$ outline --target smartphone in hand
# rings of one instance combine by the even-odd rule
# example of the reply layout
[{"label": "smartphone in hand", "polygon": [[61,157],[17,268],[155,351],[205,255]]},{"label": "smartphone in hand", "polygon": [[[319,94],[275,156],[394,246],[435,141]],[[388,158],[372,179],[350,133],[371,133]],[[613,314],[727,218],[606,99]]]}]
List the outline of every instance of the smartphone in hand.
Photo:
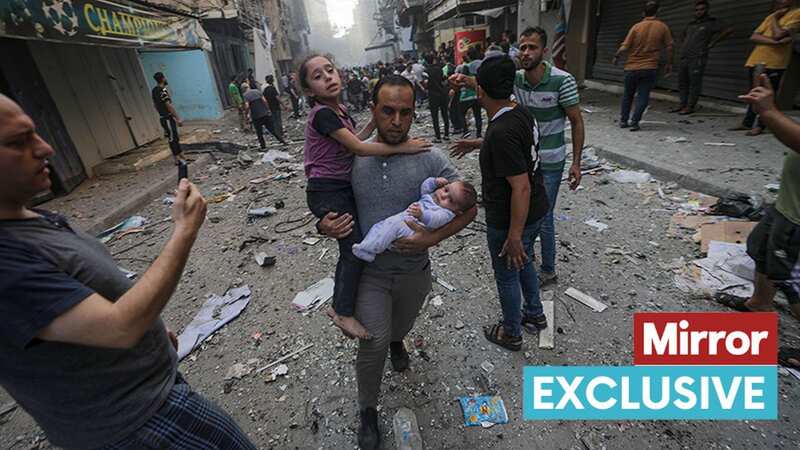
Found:
[{"label": "smartphone in hand", "polygon": [[187,163],[183,161],[179,161],[178,166],[178,181],[179,183],[181,179],[186,178],[188,179],[188,165]]}]

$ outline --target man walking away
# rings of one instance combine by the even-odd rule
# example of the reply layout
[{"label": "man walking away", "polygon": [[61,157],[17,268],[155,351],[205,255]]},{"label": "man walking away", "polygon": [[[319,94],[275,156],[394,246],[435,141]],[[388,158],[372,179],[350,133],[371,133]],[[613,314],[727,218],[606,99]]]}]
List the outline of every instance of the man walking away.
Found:
[{"label": "man walking away", "polygon": [[244,94],[244,100],[247,102],[254,129],[257,135],[260,147],[262,150],[266,149],[266,144],[264,138],[263,129],[266,128],[268,132],[285,145],[286,143],[282,138],[277,135],[273,127],[272,119],[268,104],[261,91],[257,89],[248,86]]},{"label": "man walking away", "polygon": [[272,124],[274,133],[280,140],[284,139],[281,110],[288,111],[287,107],[280,98],[280,94],[274,85],[274,75],[266,75],[265,80],[267,85],[264,90],[263,94],[269,106],[272,118]]},{"label": "man walking away", "polygon": [[177,127],[182,125],[183,123],[174,107],[169,93],[167,89],[168,82],[166,76],[161,72],[156,72],[153,77],[157,84],[152,91],[152,99],[154,106],[160,117],[160,123],[164,131],[164,135],[168,140],[169,145],[175,165],[186,162],[181,148]]},{"label": "man walking away", "polygon": [[236,108],[239,116],[240,128],[243,132],[249,128],[248,124],[246,107],[242,98],[240,90],[236,80],[237,76],[232,76],[228,88],[229,95],[232,103]]},{"label": "man walking away", "polygon": [[707,0],[697,0],[695,6],[695,20],[689,23],[683,33],[679,73],[680,105],[669,112],[685,115],[694,113],[697,103],[702,92],[702,83],[710,49],[729,36],[733,31],[733,26],[725,29],[721,21],[709,15],[709,4]]},{"label": "man walking away", "polygon": [[[772,89],[777,92],[780,87],[783,76],[791,60],[792,50],[792,38],[791,33],[800,29],[800,8],[795,8],[793,0],[777,0],[775,12],[769,15],[754,32],[750,39],[755,45],[745,65],[749,69],[752,82],[756,85],[756,66],[762,66],[771,83]],[[749,130],[746,134],[750,136],[756,136],[761,134],[765,128],[765,123],[761,120],[756,121],[757,113],[750,104],[742,124],[731,130]]]},{"label": "man walking away", "polygon": [[[669,74],[672,70],[673,39],[669,27],[656,17],[659,6],[656,1],[648,1],[645,7],[643,20],[632,27],[623,43],[616,53],[612,61],[615,66],[619,57],[622,53],[627,52],[627,59],[625,64],[624,91],[621,108],[620,128],[627,128],[630,124],[630,131],[640,131],[639,123],[649,103],[650,92],[655,85],[661,52],[666,50],[667,56],[667,63],[665,67],[665,73]],[[632,118],[630,115],[635,96],[636,102]]]},{"label": "man walking away", "polygon": [[446,80],[443,76],[443,68],[437,55],[432,53],[428,57],[426,88],[428,92],[428,100],[436,138],[435,143],[441,142],[441,138],[439,122],[439,113],[442,116],[444,129],[444,139],[449,141],[449,124],[447,94],[448,88],[446,85]]},{"label": "man walking away", "polygon": [[489,117],[489,125],[481,147],[479,160],[481,172],[484,205],[486,213],[487,239],[503,316],[502,321],[484,328],[484,335],[490,342],[512,351],[519,351],[522,346],[522,326],[540,330],[548,327],[539,296],[539,284],[534,263],[533,244],[548,206],[534,138],[535,121],[526,109],[510,100],[514,87],[516,67],[512,59],[503,55],[485,59],[477,72],[478,96]]}]

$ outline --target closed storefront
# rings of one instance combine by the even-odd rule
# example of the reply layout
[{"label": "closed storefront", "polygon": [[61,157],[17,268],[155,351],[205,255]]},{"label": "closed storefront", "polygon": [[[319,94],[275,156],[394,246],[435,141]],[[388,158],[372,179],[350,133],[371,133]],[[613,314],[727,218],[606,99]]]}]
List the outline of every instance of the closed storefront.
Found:
[{"label": "closed storefront", "polygon": [[46,2],[38,0],[17,0],[5,4],[0,10],[0,54],[8,64],[0,64],[0,87],[2,92],[18,102],[34,119],[46,140],[58,151],[52,161],[54,188],[55,193],[69,192],[87,176],[92,176],[94,168],[106,159],[118,155],[159,138],[163,133],[151,100],[151,94],[137,53],[139,49],[179,50],[192,49],[212,49],[198,18],[179,12],[126,0],[55,0]]},{"label": "closed storefront", "polygon": [[29,41],[30,50],[36,63],[86,167],[89,171],[103,160],[120,154],[158,138],[161,132],[157,117],[153,109],[149,91],[135,49],[95,47],[72,44],[56,44],[39,41]]},{"label": "closed storefront", "polygon": [[[704,79],[703,95],[730,100],[734,100],[749,88],[748,74],[743,65],[753,47],[749,39],[753,31],[770,12],[773,2],[769,0],[752,0],[745,2],[738,0],[715,0],[711,2],[711,15],[722,21],[725,26],[732,26],[734,30],[733,35],[711,50]],[[621,82],[623,75],[623,66],[622,61],[616,66],[610,64],[614,54],[626,36],[629,29],[642,18],[643,7],[645,2],[641,0],[600,0],[598,7],[598,18],[595,54],[591,77],[597,79]],[[694,2],[687,0],[662,0],[658,17],[668,25],[672,32],[675,42],[674,64],[676,72],[680,61],[681,36],[687,24],[694,19]],[[677,89],[678,78],[677,73],[665,77],[662,70],[657,86],[662,88]]]}]

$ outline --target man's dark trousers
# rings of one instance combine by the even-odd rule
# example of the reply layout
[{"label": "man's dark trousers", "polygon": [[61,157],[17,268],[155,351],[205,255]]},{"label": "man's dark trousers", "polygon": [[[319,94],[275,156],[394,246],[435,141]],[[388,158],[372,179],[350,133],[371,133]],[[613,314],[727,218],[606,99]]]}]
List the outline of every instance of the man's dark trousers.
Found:
[{"label": "man's dark trousers", "polygon": [[685,58],[681,60],[679,71],[679,85],[681,106],[685,107],[690,110],[694,110],[698,102],[702,89],[702,84],[707,61],[707,57],[697,57],[693,58]]},{"label": "man's dark trousers", "polygon": [[266,142],[265,142],[263,129],[266,128],[270,134],[272,134],[277,140],[281,141],[283,139],[277,136],[273,126],[273,120],[271,115],[267,115],[260,118],[253,120],[253,126],[256,132],[259,143],[261,149],[266,149]]},{"label": "man's dark trousers", "polygon": [[448,111],[447,98],[436,94],[431,94],[428,98],[436,139],[441,139],[439,120],[439,114],[441,113],[443,119],[444,131],[444,136],[449,138],[449,116]]}]

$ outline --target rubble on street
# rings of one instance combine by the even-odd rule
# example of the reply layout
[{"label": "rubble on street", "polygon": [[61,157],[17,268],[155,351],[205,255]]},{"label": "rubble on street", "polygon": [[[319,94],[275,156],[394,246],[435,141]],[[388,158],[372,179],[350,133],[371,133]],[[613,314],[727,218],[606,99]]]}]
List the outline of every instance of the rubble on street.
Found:
[{"label": "rubble on street", "polygon": [[[718,198],[687,190],[643,171],[618,166],[587,150],[584,155],[585,178],[576,193],[563,188],[556,211],[558,283],[541,293],[550,329],[539,336],[525,336],[522,353],[504,352],[486,341],[480,327],[501,317],[486,241],[483,211],[470,226],[430,251],[434,286],[410,336],[411,370],[398,374],[385,367],[379,419],[387,447],[404,442],[404,448],[419,448],[417,433],[396,441],[393,429],[418,430],[425,448],[483,447],[492,448],[733,448],[800,445],[799,432],[786,425],[800,420],[797,408],[783,407],[776,422],[723,421],[702,423],[685,421],[598,422],[525,422],[522,417],[521,373],[524,365],[628,365],[632,358],[632,313],[644,311],[729,311],[711,298],[716,290],[746,294],[751,272],[741,248],[751,219],[714,213]],[[211,155],[211,163],[189,175],[209,201],[208,214],[177,289],[161,317],[180,336],[181,372],[196,389],[228,411],[259,448],[353,448],[358,425],[354,363],[357,344],[332,326],[325,310],[332,294],[338,250],[336,241],[318,234],[305,201],[305,180],[301,169],[304,120],[285,119],[286,137],[292,143],[259,152],[254,135],[241,133],[230,116],[213,138],[245,148],[248,158],[210,146],[198,152]],[[108,236],[107,246],[124,268],[143,275],[168,237],[170,207],[166,190]],[[0,408],[0,447],[7,448],[50,448],[30,417],[17,407]],[[800,382],[785,371],[778,377],[782,405],[800,402]],[[465,179],[479,186],[481,177],[475,153],[454,162]],[[800,344],[800,329],[795,321],[782,322],[781,343]],[[432,131],[425,108],[410,134],[430,138]],[[79,210],[92,210],[91,198],[81,198]],[[10,401],[6,393],[0,393],[0,406]],[[369,118],[362,112],[355,117],[362,124]]]}]

